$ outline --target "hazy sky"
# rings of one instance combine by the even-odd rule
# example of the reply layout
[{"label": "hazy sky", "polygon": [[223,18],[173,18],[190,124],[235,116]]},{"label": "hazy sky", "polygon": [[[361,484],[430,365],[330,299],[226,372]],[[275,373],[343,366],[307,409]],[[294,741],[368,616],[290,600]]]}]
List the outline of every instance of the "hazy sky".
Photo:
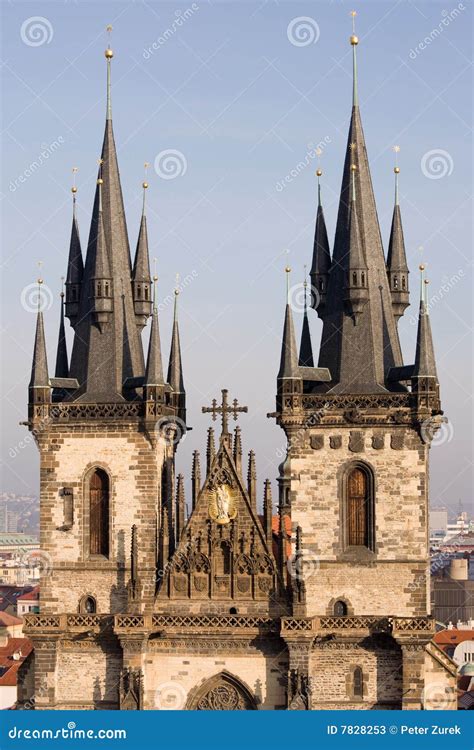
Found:
[{"label": "hazy sky", "polygon": [[[54,368],[59,310],[60,277],[65,274],[71,219],[71,169],[77,165],[78,209],[82,246],[85,251],[105,114],[105,26],[112,23],[114,125],[132,252],[138,232],[144,162],[149,161],[148,224],[152,258],[156,256],[160,298],[170,295],[177,272],[190,280],[180,297],[180,319],[190,432],[178,452],[177,469],[189,474],[191,450],[204,447],[208,418],[199,412],[226,386],[250,411],[240,419],[245,449],[255,448],[260,494],[265,476],[274,479],[284,451],[284,434],[266,414],[273,411],[284,308],[284,267],[289,256],[293,285],[300,284],[311,258],[316,202],[314,147],[322,141],[323,197],[329,234],[332,242],[351,105],[350,5],[345,2],[188,2],[3,2],[3,133],[2,490],[35,493],[38,489],[38,452],[27,430],[18,424],[27,416],[27,393],[35,324],[30,286],[38,275],[38,260],[52,303],[45,315],[50,371]],[[399,325],[406,364],[414,362],[419,261],[425,259],[430,280],[431,314],[443,407],[449,419],[431,452],[431,502],[457,508],[460,498],[467,509],[471,500],[471,376],[472,314],[471,259],[472,130],[471,5],[464,2],[359,2],[357,21],[360,103],[383,237],[387,247],[393,203],[393,145],[400,145],[400,198],[411,278],[412,304]],[[167,359],[172,318],[171,304],[165,303],[161,316],[162,346]],[[317,350],[322,324],[311,310],[312,343]]]}]

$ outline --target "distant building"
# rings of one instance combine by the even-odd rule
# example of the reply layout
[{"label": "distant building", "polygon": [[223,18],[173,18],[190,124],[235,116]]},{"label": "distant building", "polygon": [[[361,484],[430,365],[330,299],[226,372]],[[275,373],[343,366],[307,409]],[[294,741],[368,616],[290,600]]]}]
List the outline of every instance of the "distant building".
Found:
[{"label": "distant building", "polygon": [[433,577],[431,582],[432,596],[432,607],[436,621],[440,622],[446,625],[451,622],[474,620],[474,580],[469,580],[469,562],[468,557],[450,559],[448,570],[443,570],[441,575]]},{"label": "distant building", "polygon": [[29,639],[21,637],[9,637],[5,635],[2,639],[0,634],[0,710],[10,708],[16,705],[18,694],[18,673],[23,663],[32,651],[32,644]]},{"label": "distant building", "polygon": [[32,589],[32,590],[21,595],[17,600],[17,613],[19,617],[29,613],[39,613],[39,585]]},{"label": "distant building", "polygon": [[9,533],[11,532],[16,533],[18,530],[18,526],[19,514],[11,510],[9,510],[7,505],[2,505],[0,508],[0,533]]},{"label": "distant building", "polygon": [[22,637],[23,621],[17,617],[5,612],[0,611],[0,639],[6,635],[9,637]]}]

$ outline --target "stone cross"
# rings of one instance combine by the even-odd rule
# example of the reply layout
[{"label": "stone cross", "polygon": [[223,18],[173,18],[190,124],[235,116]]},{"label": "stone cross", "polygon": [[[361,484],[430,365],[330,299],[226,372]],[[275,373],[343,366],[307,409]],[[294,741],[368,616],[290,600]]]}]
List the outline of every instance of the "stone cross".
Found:
[{"label": "stone cross", "polygon": [[222,435],[228,435],[228,416],[232,415],[235,421],[238,417],[238,413],[248,413],[248,406],[239,406],[237,399],[234,399],[231,405],[228,404],[228,389],[222,389],[222,402],[220,406],[217,405],[217,400],[213,399],[211,407],[202,407],[202,413],[211,413],[214,422],[220,414],[222,417]]}]

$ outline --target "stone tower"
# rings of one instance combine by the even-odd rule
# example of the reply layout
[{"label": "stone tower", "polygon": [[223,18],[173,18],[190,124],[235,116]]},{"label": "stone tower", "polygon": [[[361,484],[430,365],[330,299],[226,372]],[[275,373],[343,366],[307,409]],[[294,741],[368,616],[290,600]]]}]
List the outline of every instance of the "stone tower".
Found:
[{"label": "stone tower", "polygon": [[[184,475],[175,476],[175,453],[186,426],[186,399],[181,353],[176,289],[170,356],[165,380],[160,340],[156,279],[150,276],[145,196],[133,266],[131,261],[112,124],[110,81],[112,52],[109,47],[107,58],[107,116],[86,256],[83,262],[76,211],[75,190],[65,296],[61,308],[55,376],[49,374],[42,312],[38,310],[27,419],[40,451],[41,549],[44,565],[40,586],[40,612],[25,616],[25,631],[35,649],[22,665],[20,695],[34,698],[35,709],[86,709],[291,710],[455,707],[455,665],[431,641],[435,623],[429,614],[428,503],[428,453],[430,440],[441,420],[439,390],[423,278],[415,365],[403,366],[396,323],[408,304],[408,276],[398,198],[395,206],[387,264],[384,259],[354,81],[354,99],[335,242],[332,257],[319,194],[311,278],[311,303],[324,324],[318,364],[315,368],[306,304],[299,352],[290,304],[286,307],[275,416],[288,438],[288,453],[280,468],[278,515],[274,516],[270,480],[263,483],[263,513],[259,512],[256,459],[252,450],[244,472],[241,427],[231,433],[228,420],[248,411],[222,389],[222,400],[202,409],[223,423],[217,446],[213,429],[209,428],[205,471],[195,450],[191,474],[192,498],[187,510]],[[70,365],[64,328],[65,314],[75,331]],[[151,322],[146,359],[140,335],[149,317]]]},{"label": "stone tower", "polygon": [[[129,608],[151,611],[156,589],[156,539],[160,536],[166,515],[168,547],[173,550],[177,540],[177,515],[173,488],[175,451],[185,430],[185,398],[176,306],[173,328],[168,382],[164,379],[155,285],[150,277],[145,200],[133,268],[130,252],[112,122],[110,81],[112,51],[107,48],[107,116],[86,256],[83,264],[76,210],[76,188],[73,188],[74,211],[66,280],[65,312],[75,332],[70,367],[65,346],[62,308],[55,377],[49,378],[42,313],[38,313],[33,365],[29,390],[29,426],[40,450],[41,548],[46,567],[41,582],[41,611],[46,617],[68,612],[88,614],[126,612]],[[38,692],[37,705],[55,705],[54,678],[63,633],[56,633],[37,647],[49,653],[44,669],[35,671],[49,685],[45,693]],[[147,359],[143,354],[141,331],[151,315],[151,327]],[[130,552],[133,535],[136,567],[132,572]]]},{"label": "stone tower", "polygon": [[[436,368],[423,280],[415,364],[404,367],[396,323],[408,305],[408,275],[398,194],[395,203],[387,263],[383,251],[357,94],[356,57],[357,36],[351,36],[355,84],[333,252],[331,257],[320,191],[311,272],[312,304],[323,324],[318,367],[307,366],[313,358],[305,309],[300,352],[297,348],[291,306],[287,303],[277,389],[276,419],[288,438],[288,454],[280,470],[280,512],[292,520],[293,613],[308,618],[308,637],[296,637],[295,663],[314,684],[311,700],[313,708],[357,707],[359,700],[371,700],[373,707],[421,707],[425,682],[425,646],[432,638],[434,623],[430,616],[428,521],[429,447],[432,436],[442,421]],[[382,671],[389,672],[384,682],[379,678]],[[334,662],[339,666],[335,677]]]}]

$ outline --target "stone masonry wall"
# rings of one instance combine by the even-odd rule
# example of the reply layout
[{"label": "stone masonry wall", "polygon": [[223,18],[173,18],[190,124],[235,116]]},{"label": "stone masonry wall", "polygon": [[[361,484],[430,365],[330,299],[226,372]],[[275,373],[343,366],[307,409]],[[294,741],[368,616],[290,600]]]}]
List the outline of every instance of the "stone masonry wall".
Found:
[{"label": "stone masonry wall", "polygon": [[[395,426],[389,429],[359,428],[356,424],[353,428],[316,427],[307,430],[303,440],[293,440],[291,451],[291,511],[293,532],[299,524],[303,531],[303,550],[305,565],[308,615],[329,613],[335,600],[339,598],[347,600],[349,613],[412,616],[426,614],[429,610],[427,591],[428,552],[427,509],[427,450],[414,430]],[[375,478],[375,551],[356,553],[344,550],[342,515],[343,511],[343,476],[353,462],[365,462],[373,471]]]},{"label": "stone masonry wall", "polygon": [[[139,571],[144,593],[152,601],[155,582],[155,557],[156,519],[161,490],[161,469],[165,456],[172,462],[173,448],[160,439],[153,448],[146,436],[132,422],[121,425],[104,423],[100,424],[66,426],[53,424],[40,438],[41,470],[41,547],[45,557],[47,569],[41,581],[41,612],[77,612],[79,598],[85,594],[91,594],[98,600],[98,612],[112,612],[123,611],[126,595],[126,585],[129,579],[131,526],[137,524]],[[110,479],[110,559],[100,558],[90,559],[88,551],[89,503],[87,484],[89,474],[96,466],[108,472]],[[65,487],[73,490],[74,521],[71,529],[64,529],[64,501],[59,492]]]}]

